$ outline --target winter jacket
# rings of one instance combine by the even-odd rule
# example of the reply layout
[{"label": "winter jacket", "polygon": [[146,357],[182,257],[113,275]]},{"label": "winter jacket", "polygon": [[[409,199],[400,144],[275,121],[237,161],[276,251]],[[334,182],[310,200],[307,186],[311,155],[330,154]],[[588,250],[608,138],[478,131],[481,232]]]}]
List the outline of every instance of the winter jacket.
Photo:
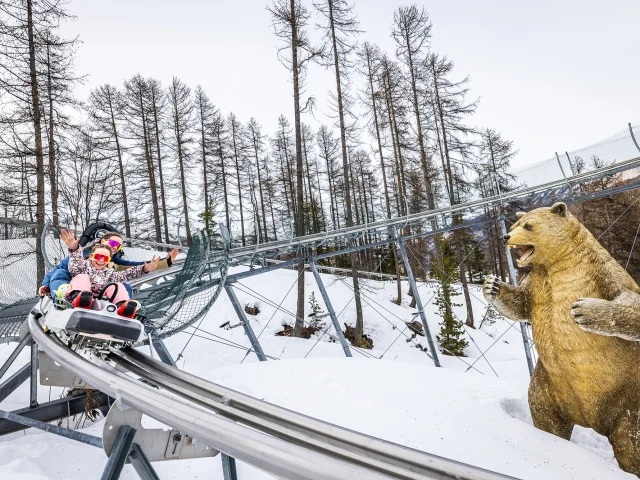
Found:
[{"label": "winter jacket", "polygon": [[73,250],[69,249],[69,259],[68,270],[72,277],[81,274],[87,274],[91,281],[92,291],[95,295],[103,289],[105,285],[111,282],[124,282],[141,277],[145,273],[143,269],[145,265],[138,265],[121,272],[117,272],[110,268],[106,268],[99,270],[93,267],[90,260],[85,260],[81,249],[77,248]]}]

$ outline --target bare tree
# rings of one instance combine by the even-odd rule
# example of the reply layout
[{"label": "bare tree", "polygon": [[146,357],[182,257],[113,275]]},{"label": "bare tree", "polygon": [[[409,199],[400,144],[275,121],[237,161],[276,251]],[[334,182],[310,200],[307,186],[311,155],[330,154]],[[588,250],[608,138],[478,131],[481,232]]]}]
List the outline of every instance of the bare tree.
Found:
[{"label": "bare tree", "polygon": [[[303,91],[306,71],[309,62],[322,54],[322,50],[311,45],[306,30],[311,15],[300,0],[274,0],[273,5],[268,8],[273,24],[275,34],[284,43],[278,53],[280,60],[292,74],[293,84],[296,170],[296,187],[297,191],[295,215],[295,223],[296,235],[304,236],[303,179],[301,115],[304,109],[313,104],[307,101],[305,108],[301,107],[300,97]],[[300,338],[304,324],[304,309],[305,305],[304,290],[304,263],[300,262],[298,266],[298,279],[296,319],[292,335]]]},{"label": "bare tree", "polygon": [[432,182],[433,168],[427,155],[421,115],[417,81],[419,60],[426,55],[426,50],[429,46],[432,25],[428,13],[425,8],[419,9],[415,4],[408,7],[399,7],[394,13],[394,21],[392,34],[397,46],[397,54],[409,70],[409,78],[411,87],[412,101],[416,124],[420,157],[426,188],[429,209],[434,209],[435,205]]},{"label": "bare tree", "polygon": [[191,91],[189,87],[182,82],[174,76],[167,93],[170,106],[172,125],[173,123],[174,140],[173,144],[174,150],[177,156],[180,174],[180,182],[187,243],[190,246],[192,239],[190,226],[188,197],[190,196],[188,179],[191,168],[191,162],[189,146],[192,142],[191,134],[193,127],[193,105],[191,101]]}]

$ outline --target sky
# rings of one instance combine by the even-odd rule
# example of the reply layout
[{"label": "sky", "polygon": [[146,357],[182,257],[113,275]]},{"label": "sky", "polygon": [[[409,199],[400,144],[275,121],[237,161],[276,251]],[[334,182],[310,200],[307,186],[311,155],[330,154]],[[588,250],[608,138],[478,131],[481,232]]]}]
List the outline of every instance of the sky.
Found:
[{"label": "sky", "polygon": [[[432,50],[455,61],[454,80],[470,74],[470,99],[480,98],[479,108],[468,124],[498,129],[520,151],[513,165],[521,166],[547,159],[556,153],[587,146],[626,128],[628,123],[640,124],[638,27],[640,20],[640,0],[580,1],[564,0],[528,2],[507,0],[436,0],[416,2],[429,10],[433,24]],[[79,35],[82,42],[77,53],[76,73],[88,75],[85,84],[77,89],[78,98],[85,99],[90,89],[106,82],[120,87],[125,79],[137,73],[158,78],[166,85],[174,75],[192,87],[200,84],[225,115],[233,111],[242,122],[254,116],[269,135],[275,130],[280,113],[293,120],[293,106],[291,77],[277,59],[278,40],[274,34],[265,0],[113,0],[105,1],[70,0],[69,11],[78,18],[62,27],[67,36]],[[411,1],[387,0],[357,0],[355,4],[362,31],[361,40],[376,43],[391,55],[396,50],[390,35],[394,9]],[[314,96],[320,106],[316,115],[317,122],[332,123],[327,115],[328,91],[335,86],[330,72],[317,65],[309,70],[307,93]],[[317,125],[311,116],[302,120]],[[311,8],[311,0],[302,1]]]}]

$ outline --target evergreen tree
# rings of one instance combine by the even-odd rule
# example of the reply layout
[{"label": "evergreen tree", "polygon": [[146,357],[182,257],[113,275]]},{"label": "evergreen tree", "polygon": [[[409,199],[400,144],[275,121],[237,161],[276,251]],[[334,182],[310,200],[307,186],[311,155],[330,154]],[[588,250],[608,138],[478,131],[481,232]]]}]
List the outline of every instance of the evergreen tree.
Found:
[{"label": "evergreen tree", "polygon": [[438,310],[438,314],[442,319],[440,331],[436,338],[440,345],[444,355],[464,356],[464,350],[468,345],[467,341],[463,338],[464,330],[462,323],[455,318],[452,307],[462,305],[453,303],[453,298],[460,295],[452,283],[458,270],[455,251],[448,243],[445,238],[438,236],[435,240],[435,254],[432,255],[430,273],[431,277],[438,281],[439,285],[435,300]]}]

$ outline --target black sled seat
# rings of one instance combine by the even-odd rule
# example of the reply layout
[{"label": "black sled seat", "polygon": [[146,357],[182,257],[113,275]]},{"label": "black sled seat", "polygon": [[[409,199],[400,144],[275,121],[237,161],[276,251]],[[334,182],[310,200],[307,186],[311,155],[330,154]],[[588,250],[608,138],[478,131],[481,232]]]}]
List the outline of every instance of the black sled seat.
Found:
[{"label": "black sled seat", "polygon": [[139,321],[106,316],[89,310],[82,310],[78,309],[72,313],[65,329],[69,332],[80,333],[91,335],[107,335],[117,340],[129,342],[137,342],[143,330],[143,326]]}]

